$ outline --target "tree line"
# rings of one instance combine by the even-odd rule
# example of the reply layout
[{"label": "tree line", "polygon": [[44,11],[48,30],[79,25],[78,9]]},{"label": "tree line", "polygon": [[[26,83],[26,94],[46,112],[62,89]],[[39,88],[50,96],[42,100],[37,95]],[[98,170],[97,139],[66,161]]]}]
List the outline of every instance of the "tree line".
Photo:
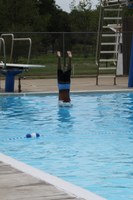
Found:
[{"label": "tree line", "polygon": [[76,7],[75,2],[75,0],[72,1],[70,6],[71,10],[70,14],[64,11],[60,8],[60,7],[56,5],[55,0],[21,0],[23,1],[15,0],[0,0],[0,32],[74,32],[83,31],[81,32],[88,31],[96,31],[97,29],[98,17],[98,7],[95,8],[97,9],[92,10],[91,8],[91,4],[90,0],[85,0],[81,2]]},{"label": "tree line", "polygon": [[[54,31],[54,34],[39,36],[39,39],[36,35],[34,38],[36,49],[35,53],[44,51],[48,52],[49,45],[54,53],[55,48],[63,48],[62,45],[63,44],[62,40],[62,36],[57,33],[63,32],[68,33],[77,32],[77,33],[81,32],[85,33],[89,32],[93,33],[94,31],[95,37],[92,33],[88,38],[88,35],[83,34],[74,36],[70,35],[65,36],[65,41],[67,48],[71,49],[71,44],[76,44],[78,40],[80,47],[83,46],[83,51],[85,45],[87,49],[88,48],[86,45],[94,46],[92,45],[96,43],[96,34],[98,25],[99,15],[99,8],[100,0],[95,9],[92,9],[92,5],[91,0],[82,0],[77,6],[75,0],[72,0],[70,7],[70,13],[65,12],[58,6],[56,4],[55,0],[20,0],[22,1],[16,0],[0,0],[0,32],[13,33],[28,33],[32,32],[36,33],[38,32],[42,33],[46,32],[53,33]],[[128,15],[133,15],[132,9],[130,12],[125,10]],[[38,46],[37,44],[41,44]]]},{"label": "tree line", "polygon": [[[21,0],[23,1],[15,0],[0,0],[0,32],[25,32],[29,31],[34,32],[76,32],[81,31],[79,32],[97,31],[98,22],[99,14],[99,5],[97,5],[95,9],[92,9],[92,7],[91,0],[84,0],[82,1],[76,6],[75,0],[72,0],[71,4],[70,5],[71,10],[70,13],[63,11],[60,7],[56,5],[55,0]],[[127,13],[128,15],[132,15],[132,10],[128,10]]]}]

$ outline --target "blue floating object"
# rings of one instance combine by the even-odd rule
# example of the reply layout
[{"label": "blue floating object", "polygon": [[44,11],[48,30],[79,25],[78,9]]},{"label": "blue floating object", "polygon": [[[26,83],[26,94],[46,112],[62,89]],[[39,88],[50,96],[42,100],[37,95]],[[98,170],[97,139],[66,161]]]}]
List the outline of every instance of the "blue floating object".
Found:
[{"label": "blue floating object", "polygon": [[36,138],[40,137],[40,134],[38,133],[32,133],[30,134],[26,134],[26,138]]},{"label": "blue floating object", "polygon": [[31,134],[26,134],[26,138],[31,138]]},{"label": "blue floating object", "polygon": [[38,133],[36,133],[36,137],[40,137],[40,134]]}]

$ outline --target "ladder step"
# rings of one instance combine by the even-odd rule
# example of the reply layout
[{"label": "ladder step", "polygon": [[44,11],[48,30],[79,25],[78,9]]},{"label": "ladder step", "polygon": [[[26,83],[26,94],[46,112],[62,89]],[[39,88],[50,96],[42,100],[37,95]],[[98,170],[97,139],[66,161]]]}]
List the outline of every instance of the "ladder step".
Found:
[{"label": "ladder step", "polygon": [[98,61],[103,62],[117,62],[117,59],[101,59]]},{"label": "ladder step", "polygon": [[[121,6],[119,5],[121,4],[116,3],[118,4],[112,4],[105,5],[103,6],[102,4],[102,7],[112,7]],[[120,5],[125,5],[124,3],[122,4]]]},{"label": "ladder step", "polygon": [[112,29],[110,28],[119,29],[122,27],[119,23],[118,25],[116,24],[109,24],[107,25],[102,27],[105,28],[109,28]]},{"label": "ladder step", "polygon": [[108,3],[126,3],[128,1],[124,0],[108,0]]},{"label": "ladder step", "polygon": [[118,34],[102,34],[102,37],[118,37],[120,35]]},{"label": "ladder step", "polygon": [[105,74],[107,73],[103,74],[99,74],[98,77],[99,78],[116,78],[116,77],[115,73],[111,74]]},{"label": "ladder step", "polygon": [[99,70],[116,70],[116,67],[99,67]]},{"label": "ladder step", "polygon": [[109,0],[106,2],[106,6],[114,6],[118,5],[118,6],[122,4],[126,5],[127,4],[127,0]]},{"label": "ladder step", "polygon": [[117,51],[100,51],[101,54],[113,54],[114,53],[115,54],[119,52]]},{"label": "ladder step", "polygon": [[101,45],[112,45],[112,46],[116,45],[117,47],[118,43],[101,43]]},{"label": "ladder step", "polygon": [[123,18],[121,17],[104,17],[104,20],[121,20]]},{"label": "ladder step", "polygon": [[123,11],[123,9],[119,8],[105,8],[104,11],[112,11],[110,12],[115,11]]}]

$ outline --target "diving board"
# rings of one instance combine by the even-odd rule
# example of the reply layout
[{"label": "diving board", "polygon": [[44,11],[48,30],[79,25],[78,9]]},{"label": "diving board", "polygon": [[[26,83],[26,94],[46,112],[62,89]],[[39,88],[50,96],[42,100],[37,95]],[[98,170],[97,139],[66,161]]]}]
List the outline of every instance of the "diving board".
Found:
[{"label": "diving board", "polygon": [[16,68],[21,69],[19,68],[24,69],[28,69],[31,68],[29,69],[34,68],[45,68],[46,66],[45,65],[31,64],[24,64],[10,63],[5,63],[1,62],[0,64],[0,68],[6,69],[6,68],[10,69],[8,68]]},{"label": "diving board", "polygon": [[[5,76],[5,92],[14,92],[14,88],[15,76],[22,73],[24,70],[39,68],[45,68],[45,65],[31,64],[23,64],[9,63],[5,63],[1,62],[0,65],[0,73]],[[21,87],[20,85],[19,87]]]},{"label": "diving board", "polygon": [[[22,73],[24,70],[39,68],[44,68],[45,66],[45,65],[29,64],[24,64],[8,63],[2,63],[1,61],[0,66],[0,73],[5,76],[5,92],[14,92],[14,88],[15,76]],[[20,86],[19,86],[20,88],[22,87]]]},{"label": "diving board", "polygon": [[[30,57],[31,53],[31,47],[32,43],[31,38],[16,38],[15,39],[14,34],[9,33],[11,34],[1,34],[0,41],[0,48],[2,42],[3,52],[3,61],[0,62],[0,73],[5,76],[5,92],[14,92],[14,88],[15,76],[22,73],[23,71],[27,71],[28,69],[43,68],[47,67],[45,65],[35,64],[29,64]],[[14,42],[18,42],[19,41],[23,41],[21,42],[28,41],[29,47],[28,46],[28,51],[27,64],[13,63],[12,62],[13,59],[12,59],[14,47]],[[5,39],[6,37],[10,37],[11,39],[11,46],[10,55],[10,59],[7,63],[6,56],[6,46]],[[20,84],[20,77],[19,79],[19,86]]]}]

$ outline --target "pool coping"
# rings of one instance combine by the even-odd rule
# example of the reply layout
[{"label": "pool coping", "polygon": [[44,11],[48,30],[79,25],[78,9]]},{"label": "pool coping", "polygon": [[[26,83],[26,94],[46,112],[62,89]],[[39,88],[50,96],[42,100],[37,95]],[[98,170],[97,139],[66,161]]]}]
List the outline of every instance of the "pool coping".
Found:
[{"label": "pool coping", "polygon": [[66,193],[77,198],[82,198],[86,200],[106,200],[106,199],[88,190],[87,190],[75,185],[63,180],[63,179],[57,177],[42,171],[38,169],[24,163],[13,158],[2,153],[0,153],[0,161],[9,165],[16,169],[21,171],[27,174],[32,176],[33,177],[46,182],[54,186],[58,189],[65,192]]},{"label": "pool coping", "polygon": [[[133,92],[133,88],[126,88],[124,89],[108,89],[92,90],[83,90],[73,91],[69,92],[72,94],[85,93],[91,93],[89,94],[94,93],[112,93],[116,92],[117,93],[121,92],[119,93],[124,92]],[[47,91],[43,92],[20,92],[22,93],[16,92],[8,92],[0,93],[0,96],[21,96],[36,95],[46,95],[44,94],[48,95],[47,94],[49,95],[58,94],[58,91]]]}]

